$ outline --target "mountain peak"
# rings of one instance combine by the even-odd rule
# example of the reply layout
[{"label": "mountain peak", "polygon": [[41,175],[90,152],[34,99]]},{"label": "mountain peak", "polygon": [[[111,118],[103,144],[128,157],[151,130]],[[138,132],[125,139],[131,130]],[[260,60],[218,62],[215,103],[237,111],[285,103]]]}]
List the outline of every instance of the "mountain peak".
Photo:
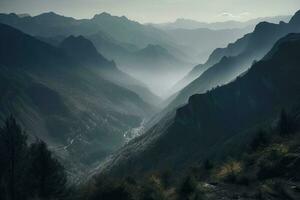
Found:
[{"label": "mountain peak", "polygon": [[75,19],[71,17],[67,17],[62,15],[60,15],[54,12],[46,12],[48,13],[43,13],[34,17],[34,18],[38,19],[42,21],[42,23],[52,23],[61,24],[61,23],[63,24],[69,22],[75,21]]},{"label": "mountain peak", "polygon": [[60,47],[66,50],[74,51],[79,52],[86,54],[97,54],[97,50],[96,49],[92,43],[92,42],[82,36],[75,36],[71,35],[61,42]]},{"label": "mountain peak", "polygon": [[77,58],[80,62],[87,63],[93,63],[99,65],[104,64],[111,63],[99,53],[91,41],[82,36],[74,36],[72,35],[67,38],[61,42],[60,47],[61,48],[70,56],[74,59],[76,60]]},{"label": "mountain peak", "polygon": [[61,17],[61,15],[56,14],[56,13],[51,11],[51,12],[42,13],[42,14],[35,16],[38,17]]},{"label": "mountain peak", "polygon": [[31,15],[27,13],[21,13],[16,15],[21,18],[27,17],[31,17]]},{"label": "mountain peak", "polygon": [[289,23],[292,24],[298,24],[299,23],[300,25],[300,10],[298,11],[297,11],[291,19]]},{"label": "mountain peak", "polygon": [[93,19],[106,18],[114,17],[110,14],[111,13],[103,12],[102,13],[94,15]]},{"label": "mountain peak", "polygon": [[103,13],[97,14],[92,18],[92,20],[105,21],[114,21],[129,22],[129,21],[131,22],[131,20],[128,19],[126,16],[118,16],[110,15],[112,14],[105,12],[101,12]]}]

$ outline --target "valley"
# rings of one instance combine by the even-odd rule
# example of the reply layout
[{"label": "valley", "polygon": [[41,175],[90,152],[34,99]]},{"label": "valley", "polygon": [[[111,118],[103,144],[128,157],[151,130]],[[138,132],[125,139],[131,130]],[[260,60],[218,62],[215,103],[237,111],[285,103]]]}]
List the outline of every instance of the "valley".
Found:
[{"label": "valley", "polygon": [[[205,12],[197,14],[210,16],[210,20],[190,19],[188,13],[168,22],[157,21],[147,22],[145,11],[140,18],[131,17],[138,13],[119,15],[109,11],[94,12],[88,17],[80,17],[50,9],[39,14],[22,14],[0,10],[0,199],[7,200],[202,200],[236,199],[243,200],[296,200],[300,198],[300,150],[299,134],[300,130],[300,11],[276,12],[268,16],[254,12],[235,14],[225,12],[214,16]],[[175,1],[172,5],[182,5],[181,10],[189,4]],[[137,5],[123,1],[122,5]]]}]

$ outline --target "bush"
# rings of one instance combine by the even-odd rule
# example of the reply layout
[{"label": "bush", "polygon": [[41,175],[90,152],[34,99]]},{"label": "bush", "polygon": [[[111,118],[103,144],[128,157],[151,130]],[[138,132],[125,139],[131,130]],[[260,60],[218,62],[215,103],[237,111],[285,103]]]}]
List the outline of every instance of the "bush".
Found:
[{"label": "bush", "polygon": [[281,161],[287,155],[288,151],[287,147],[283,145],[274,145],[265,151],[266,155],[261,159],[258,165],[259,169],[257,173],[257,176],[260,180],[272,178],[280,176],[284,174],[285,166]]},{"label": "bush", "polygon": [[242,169],[242,163],[237,161],[231,160],[222,165],[217,174],[217,178],[218,178],[226,182],[235,183],[239,174],[241,173]]},{"label": "bush", "polygon": [[285,110],[282,110],[278,123],[278,129],[280,136],[287,136],[294,133],[296,129],[296,126],[294,120],[291,116],[287,114]]},{"label": "bush", "polygon": [[260,148],[265,147],[269,144],[269,140],[267,136],[267,134],[264,130],[260,130],[255,136],[250,144],[250,147],[252,151],[255,151],[259,149]]},{"label": "bush", "polygon": [[131,200],[133,199],[131,195],[127,190],[124,185],[121,181],[112,180],[105,178],[99,178],[93,186],[93,188],[88,195],[88,200],[100,200],[98,199],[105,200],[121,200],[119,199],[126,200]]},{"label": "bush", "polygon": [[184,178],[180,185],[179,184],[178,193],[179,199],[189,199],[189,196],[195,192],[196,186],[193,180],[189,175],[188,177]]}]

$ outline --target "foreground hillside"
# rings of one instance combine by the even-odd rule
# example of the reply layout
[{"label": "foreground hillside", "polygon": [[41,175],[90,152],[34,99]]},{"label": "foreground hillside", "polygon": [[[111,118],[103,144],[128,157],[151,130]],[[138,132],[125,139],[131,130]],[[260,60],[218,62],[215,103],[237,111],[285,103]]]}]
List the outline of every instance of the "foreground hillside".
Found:
[{"label": "foreground hillside", "polygon": [[195,95],[190,98],[188,104],[177,110],[175,117],[166,118],[152,128],[144,135],[131,142],[123,148],[111,158],[103,168],[101,173],[108,173],[116,175],[125,176],[131,174],[136,175],[154,170],[162,170],[171,166],[173,170],[179,171],[196,162],[200,162],[212,156],[218,159],[240,151],[245,146],[244,144],[251,140],[257,126],[264,126],[274,120],[282,109],[291,110],[299,106],[299,96],[300,84],[299,79],[300,71],[299,64],[300,36],[296,34],[291,34],[279,41],[274,47],[266,58],[256,63],[245,74],[229,84],[215,89],[204,94]]},{"label": "foreground hillside", "polygon": [[180,172],[174,171],[172,167],[162,170],[153,171],[137,177],[115,178],[108,176],[98,176],[84,187],[79,199],[87,199],[92,200],[100,198],[104,200],[109,199],[137,199],[142,200],[146,199],[159,200],[214,200],[219,199],[230,200],[234,199],[243,200],[282,200],[284,199],[295,200],[300,198],[300,178],[299,174],[300,166],[300,154],[299,149],[300,145],[299,120],[300,120],[299,109],[295,109],[292,113],[281,112],[276,120],[268,124],[268,128],[261,127],[257,127],[254,138],[245,144],[245,150],[234,156],[218,161],[213,157],[201,162],[191,165],[185,170]]}]

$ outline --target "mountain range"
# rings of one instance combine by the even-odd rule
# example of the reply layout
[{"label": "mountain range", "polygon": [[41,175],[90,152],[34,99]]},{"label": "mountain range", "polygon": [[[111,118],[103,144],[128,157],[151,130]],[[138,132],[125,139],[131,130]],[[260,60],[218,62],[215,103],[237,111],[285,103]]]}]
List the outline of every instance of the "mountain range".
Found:
[{"label": "mountain range", "polygon": [[[246,73],[227,85],[222,86],[205,93],[191,96],[187,104],[177,109],[176,113],[165,116],[163,119],[142,136],[137,138],[122,148],[113,156],[106,163],[100,170],[100,172],[118,176],[132,175],[137,176],[146,172],[166,170],[171,167],[175,171],[179,172],[187,167],[207,159],[221,159],[232,155],[236,155],[243,151],[257,130],[257,127],[262,127],[277,119],[278,114],[282,109],[293,110],[299,107],[299,97],[300,84],[299,80],[300,70],[300,61],[298,53],[300,49],[300,34],[289,34],[278,41],[264,58],[252,65]],[[290,22],[292,24],[297,17]]]},{"label": "mountain range", "polygon": [[[92,41],[99,52],[107,58],[115,61],[119,68],[142,82],[144,79],[132,72],[142,73],[146,70],[150,71],[153,69],[153,78],[157,73],[154,68],[164,67],[165,62],[176,64],[176,68],[170,69],[174,74],[174,77],[170,77],[176,81],[182,77],[182,74],[190,70],[193,65],[187,62],[187,57],[176,42],[172,40],[170,36],[162,30],[130,20],[125,17],[121,17],[113,16],[107,13],[103,13],[96,15],[92,18],[79,20],[69,17],[62,16],[51,12],[31,17],[31,16],[20,17],[15,14],[0,14],[0,22],[9,25],[38,38],[53,45],[58,45],[64,39],[72,35],[77,36],[81,35]],[[145,48],[149,46],[159,46],[167,51],[170,55],[153,58],[154,54],[144,55],[146,61],[141,59],[137,59],[137,53]],[[172,86],[173,81],[168,84],[160,87],[166,90]],[[181,66],[181,70],[177,71],[175,69]],[[148,65],[144,66],[145,61]],[[151,81],[156,83],[157,80]],[[154,88],[150,88],[155,92]]]},{"label": "mountain range", "polygon": [[263,17],[249,20],[244,22],[231,20],[231,21],[218,22],[214,22],[210,23],[197,21],[195,20],[180,18],[175,21],[175,22],[156,24],[151,24],[152,26],[163,29],[167,30],[174,29],[190,29],[190,30],[194,29],[205,28],[214,30],[231,29],[242,29],[247,27],[250,28],[250,27],[254,28],[256,24],[260,22],[265,21],[272,23],[278,23],[281,21],[287,22],[290,20],[291,16],[276,16],[272,17]]},{"label": "mountain range", "polygon": [[277,40],[289,33],[299,32],[300,19],[299,21],[300,12],[297,12],[288,23],[281,22],[280,24],[275,24],[266,22],[262,22],[257,25],[252,33],[247,34],[235,42],[230,44],[225,48],[218,48],[214,50],[205,64],[198,65],[183,79],[179,83],[176,87],[179,88],[188,83],[176,96],[174,100],[168,105],[170,111],[180,105],[185,104],[190,96],[197,93],[204,93],[212,88],[226,84],[233,80],[238,76],[247,71],[254,61],[255,62],[261,59],[272,47]]},{"label": "mountain range", "polygon": [[57,154],[63,159],[70,170],[75,170],[74,174],[78,174],[77,170],[83,171],[94,164],[100,161],[113,151],[123,145],[126,140],[124,133],[138,126],[155,112],[156,108],[142,99],[136,92],[141,91],[148,96],[152,96],[140,83],[117,68],[114,62],[108,60],[99,54],[91,42],[82,36],[71,36],[62,41],[58,47],[52,46],[48,44],[7,25],[0,24],[0,57],[1,103],[0,116],[2,123],[8,115],[13,114],[24,128],[29,131],[33,139],[37,137],[46,141]]},{"label": "mountain range", "polygon": [[175,172],[180,172],[197,162],[202,162],[207,159],[221,160],[228,156],[241,153],[257,131],[257,127],[265,127],[277,120],[278,113],[284,109],[290,111],[299,106],[300,76],[298,53],[300,47],[300,10],[293,17],[283,16],[251,20],[247,22],[236,22],[204,23],[182,19],[170,24],[142,24],[131,20],[124,16],[119,17],[104,13],[98,14],[90,19],[76,19],[51,12],[35,16],[11,14],[0,14],[0,117],[0,123],[4,122],[8,115],[13,114],[24,129],[29,133],[31,142],[37,138],[44,140],[74,178],[89,178],[85,173],[124,177],[133,175],[137,177],[146,173],[166,170],[171,167]]}]

